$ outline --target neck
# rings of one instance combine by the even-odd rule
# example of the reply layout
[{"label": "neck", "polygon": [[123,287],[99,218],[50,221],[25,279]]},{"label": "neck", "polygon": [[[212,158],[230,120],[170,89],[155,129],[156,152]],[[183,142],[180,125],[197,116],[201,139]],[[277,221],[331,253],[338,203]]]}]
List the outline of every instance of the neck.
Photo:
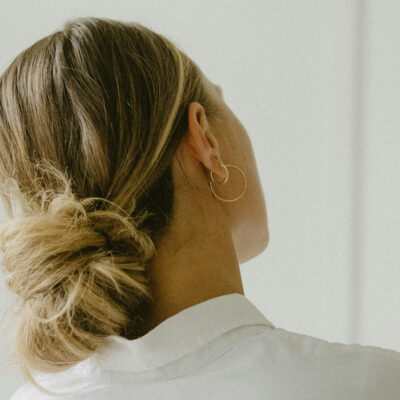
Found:
[{"label": "neck", "polygon": [[165,320],[186,308],[190,307],[212,298],[232,293],[244,294],[242,282],[238,260],[230,231],[220,232],[210,229],[185,240],[179,240],[176,234],[167,236],[159,244],[156,258],[153,262],[150,271],[151,290],[155,300],[151,307],[146,324],[145,331],[149,331]]}]

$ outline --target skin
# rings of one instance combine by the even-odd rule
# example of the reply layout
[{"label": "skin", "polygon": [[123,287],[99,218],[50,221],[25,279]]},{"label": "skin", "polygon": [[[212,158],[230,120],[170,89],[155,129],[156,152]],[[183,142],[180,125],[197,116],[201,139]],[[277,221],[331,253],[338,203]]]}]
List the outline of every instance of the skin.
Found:
[{"label": "skin", "polygon": [[[218,120],[214,122],[208,119],[203,106],[197,102],[192,102],[188,108],[188,129],[176,153],[173,165],[173,175],[175,187],[173,222],[170,229],[160,243],[151,270],[152,292],[155,299],[148,321],[147,332],[168,318],[188,307],[218,296],[234,293],[244,294],[239,265],[255,257],[265,250],[269,241],[268,222],[264,197],[251,143],[245,128],[224,101],[221,88],[203,76],[210,95],[215,96],[222,111]],[[237,165],[247,178],[247,189],[239,200],[232,202],[224,202],[212,196],[209,186],[211,170],[216,181],[222,182],[225,177],[225,170],[220,163]],[[229,178],[225,185],[213,184],[214,191],[222,198],[233,199],[241,193],[244,183],[243,178],[237,169],[228,168]],[[185,174],[192,184],[190,186],[185,178]]]}]

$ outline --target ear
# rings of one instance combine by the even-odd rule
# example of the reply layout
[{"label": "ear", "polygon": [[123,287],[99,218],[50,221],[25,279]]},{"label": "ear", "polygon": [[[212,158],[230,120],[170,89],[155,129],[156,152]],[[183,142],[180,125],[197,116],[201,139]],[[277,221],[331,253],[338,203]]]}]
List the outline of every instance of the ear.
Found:
[{"label": "ear", "polygon": [[200,161],[205,167],[213,172],[213,175],[218,176],[221,180],[225,179],[226,172],[220,163],[221,159],[219,151],[218,142],[216,138],[211,131],[204,108],[199,102],[193,102],[189,104],[188,113],[188,130],[186,134],[186,138],[191,148],[196,159]]}]

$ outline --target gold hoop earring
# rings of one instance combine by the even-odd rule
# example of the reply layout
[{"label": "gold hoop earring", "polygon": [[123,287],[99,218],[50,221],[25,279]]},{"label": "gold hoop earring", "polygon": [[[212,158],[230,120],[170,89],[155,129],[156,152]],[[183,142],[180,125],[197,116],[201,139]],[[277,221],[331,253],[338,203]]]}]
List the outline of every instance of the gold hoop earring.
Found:
[{"label": "gold hoop earring", "polygon": [[[226,172],[226,176],[223,182],[219,182],[215,181],[214,176],[213,178],[212,170],[210,170],[210,175],[211,181],[209,181],[210,190],[215,197],[223,201],[228,202],[232,202],[237,200],[242,197],[246,189],[247,185],[247,181],[245,176],[243,172],[240,168],[233,165],[224,164],[221,162],[220,164],[222,165]],[[244,179],[244,187],[240,195],[233,199],[224,199],[217,195],[214,191],[212,186],[212,182],[219,184],[225,184],[227,181],[229,177],[229,173],[227,167],[231,167],[236,169],[240,172]]]}]

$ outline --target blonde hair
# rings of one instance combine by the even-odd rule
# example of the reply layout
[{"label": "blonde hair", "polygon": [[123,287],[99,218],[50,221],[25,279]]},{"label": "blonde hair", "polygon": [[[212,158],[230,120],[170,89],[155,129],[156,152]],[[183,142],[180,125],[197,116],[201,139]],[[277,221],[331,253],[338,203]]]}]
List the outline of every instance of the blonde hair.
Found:
[{"label": "blonde hair", "polygon": [[128,23],[104,18],[84,17],[67,21],[61,30],[45,37],[20,53],[0,77],[0,195],[9,220],[1,227],[0,246],[7,287],[22,299],[16,320],[15,349],[23,376],[45,393],[56,395],[36,383],[29,369],[45,372],[62,371],[89,357],[104,344],[107,336],[115,335],[133,338],[141,336],[141,324],[153,299],[148,274],[149,265],[156,254],[157,242],[166,231],[172,218],[173,186],[171,167],[175,152],[187,128],[187,110],[190,103],[196,101],[202,104],[211,120],[218,114],[218,106],[205,88],[202,73],[195,63],[170,40],[138,23]]}]

